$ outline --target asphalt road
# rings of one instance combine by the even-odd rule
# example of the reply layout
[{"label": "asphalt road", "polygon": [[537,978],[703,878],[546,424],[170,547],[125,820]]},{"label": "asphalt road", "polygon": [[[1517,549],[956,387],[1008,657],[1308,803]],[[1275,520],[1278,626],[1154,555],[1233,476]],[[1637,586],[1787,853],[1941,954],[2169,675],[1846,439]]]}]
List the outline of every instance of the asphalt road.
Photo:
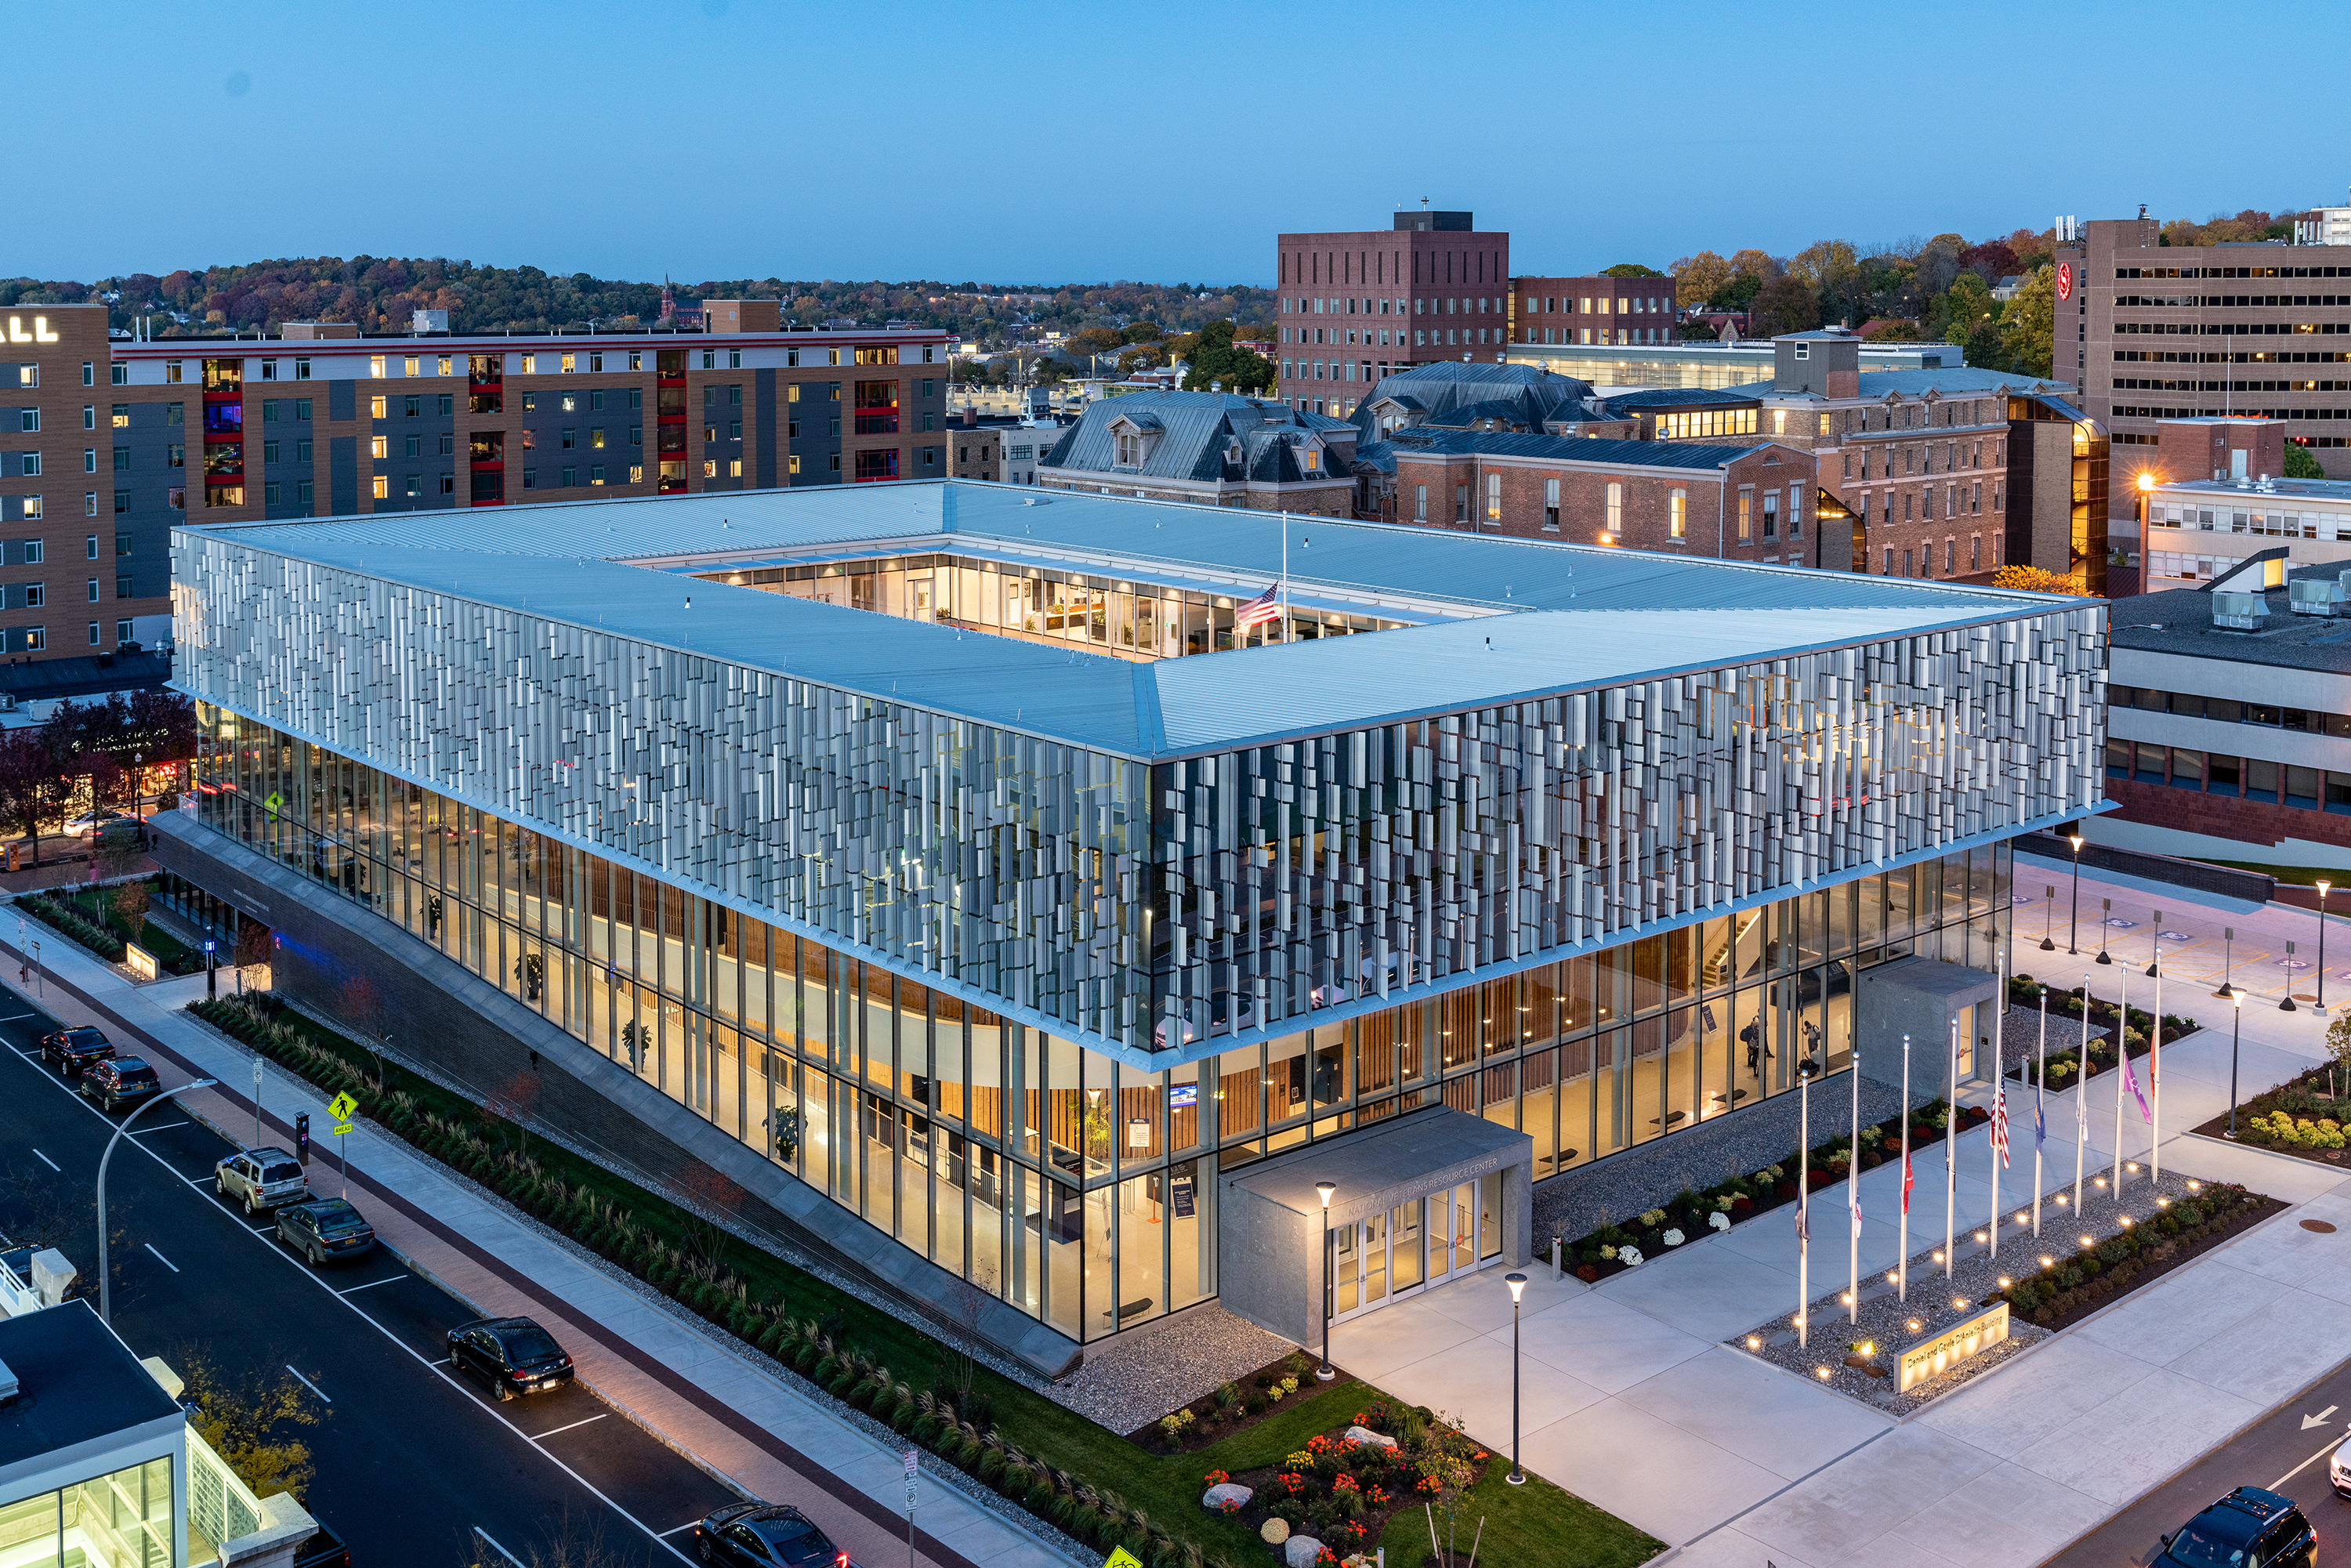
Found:
[{"label": "asphalt road", "polygon": [[[532,1568],[684,1563],[682,1528],[737,1495],[577,1385],[499,1406],[447,1365],[446,1330],[475,1314],[383,1251],[316,1270],[214,1193],[213,1166],[230,1145],[169,1103],[149,1110],[117,1146],[108,1171],[114,1326],[138,1354],[160,1354],[179,1368],[202,1356],[228,1380],[295,1372],[310,1385],[320,1421],[296,1433],[310,1448],[316,1472],[303,1504],[347,1540],[355,1566],[467,1563],[476,1525]],[[0,989],[0,1234],[57,1247],[82,1270],[93,1303],[97,1294],[96,1168],[114,1123],[42,1063],[36,1041],[54,1023],[13,990]],[[309,1170],[316,1193],[336,1193],[332,1159],[315,1145]]]},{"label": "asphalt road", "polygon": [[2327,1478],[2326,1456],[2351,1435],[2351,1360],[2324,1375],[2308,1390],[2281,1404],[2234,1439],[2211,1452],[2049,1561],[2049,1568],[2109,1568],[2148,1564],[2160,1551],[2160,1538],[2232,1490],[2246,1484],[2281,1492],[2299,1504],[2318,1535],[2321,1568],[2351,1568],[2351,1502],[2337,1499]]}]

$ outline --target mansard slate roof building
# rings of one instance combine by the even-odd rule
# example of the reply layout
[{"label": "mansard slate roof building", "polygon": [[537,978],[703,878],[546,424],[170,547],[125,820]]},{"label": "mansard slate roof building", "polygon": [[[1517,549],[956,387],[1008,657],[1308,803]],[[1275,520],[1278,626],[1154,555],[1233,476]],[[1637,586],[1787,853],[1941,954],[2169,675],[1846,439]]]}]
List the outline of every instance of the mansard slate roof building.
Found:
[{"label": "mansard slate roof building", "polygon": [[1541,433],[1556,422],[1581,423],[1597,416],[1590,383],[1540,368],[1522,365],[1443,361],[1384,376],[1359,403],[1353,419],[1366,443],[1400,427],[1417,426],[1461,430],[1480,429]]},{"label": "mansard slate roof building", "polygon": [[[1798,1062],[1847,1071],[1859,1019],[1940,1040],[1952,985],[1903,979],[1921,964],[1981,987],[2008,927],[2011,838],[2102,806],[2104,601],[1374,524],[951,481],[504,508],[493,533],[459,513],[182,527],[174,536],[179,684],[198,700],[201,747],[186,810],[158,815],[166,904],[231,939],[268,927],[280,988],[329,1009],[354,974],[409,1020],[402,1045],[461,1084],[530,1078],[536,1119],[643,1172],[717,1171],[748,1234],[810,1249],[908,1304],[981,1291],[980,1332],[1040,1372],[1068,1370],[1089,1343],[1209,1299],[1296,1341],[1319,1321],[1322,1221],[1348,1237],[1336,1311],[1347,1317],[1467,1271],[1531,1260],[1534,1181],[1574,1182],[1651,1139],[1735,1136],[1750,1108],[1796,1091]],[[1247,400],[1151,404],[1089,412],[1186,443],[1258,434]],[[1331,1161],[1381,1172],[1312,1215],[1296,1196]],[[1288,420],[1262,438],[1330,443],[1332,422]]]},{"label": "mansard slate roof building", "polygon": [[1350,468],[1359,433],[1353,423],[1260,399],[1217,392],[1168,391],[1135,393],[1094,402],[1039,465],[1036,482],[1046,488],[1085,489],[1141,498],[1332,516],[1345,516],[1352,490]]}]

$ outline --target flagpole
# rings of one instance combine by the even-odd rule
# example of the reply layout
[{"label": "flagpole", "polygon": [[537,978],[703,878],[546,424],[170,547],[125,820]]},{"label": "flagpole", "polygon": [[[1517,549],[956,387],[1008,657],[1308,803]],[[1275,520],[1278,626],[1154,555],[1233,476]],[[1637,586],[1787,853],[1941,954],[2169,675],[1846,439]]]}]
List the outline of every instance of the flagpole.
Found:
[{"label": "flagpole", "polygon": [[2118,1070],[2115,1081],[2115,1142],[2113,1153],[2113,1192],[2119,1202],[2123,1180],[2123,1164],[2121,1145],[2124,1122],[2124,1080],[2130,1075],[2127,1064],[2127,1035],[2126,968],[2117,968],[2119,1000],[2116,1033],[2117,1040]]},{"label": "flagpole", "polygon": [[2085,971],[2083,977],[2083,1007],[2081,1016],[2081,1040],[2078,1048],[2076,1101],[2076,1174],[2073,1204],[2074,1213],[2078,1220],[2081,1212],[2087,1131],[2086,1082],[2090,1069],[2087,1048],[2088,993],[2089,976]]},{"label": "flagpole", "polygon": [[1955,1267],[1955,1140],[1959,1131],[1956,1073],[1958,1021],[1955,1017],[1949,1023],[1947,1067],[1948,1085],[1945,1135],[1946,1170],[1946,1246],[1944,1252],[1947,1279],[1953,1277]]},{"label": "flagpole", "polygon": [[2159,1057],[2163,1022],[2161,1009],[2162,972],[2160,967],[2161,911],[2153,911],[2155,926],[2154,955],[2150,967],[2155,972],[2156,984],[2150,1040],[2148,1080],[2153,1110],[2150,1129],[2150,1182],[2159,1182],[2160,1098]]},{"label": "flagpole", "polygon": [[1851,1133],[1848,1155],[1848,1204],[1851,1216],[1850,1264],[1851,1294],[1849,1322],[1857,1325],[1859,1295],[1858,1276],[1858,1242],[1861,1222],[1858,1191],[1858,1052],[1849,1037],[1849,1075],[1852,1080]]},{"label": "flagpole", "polygon": [[1897,1300],[1907,1303],[1907,1223],[1912,1170],[1908,1132],[1912,1109],[1909,1103],[1910,1088],[1910,1053],[1911,1037],[1906,1033],[1903,1038],[1902,1094],[1900,1112],[1901,1188],[1897,1273]]},{"label": "flagpole", "polygon": [[1281,512],[1280,599],[1282,622],[1282,642],[1288,642],[1290,630],[1287,559],[1287,511]]},{"label": "flagpole", "polygon": [[2047,989],[2044,984],[2040,989],[2040,1018],[2036,1083],[2036,1137],[2032,1218],[2032,1234],[2037,1241],[2041,1234],[2041,1210],[2043,1187],[2043,1145],[2045,1135],[2045,1100]]},{"label": "flagpole", "polygon": [[1991,1130],[1991,1181],[1988,1256],[1996,1260],[2001,1219],[2000,1174],[2006,1136],[2006,1116],[2004,1080],[2001,1074],[2002,1064],[2001,1033],[1996,1025],[1993,1035],[1995,1050],[1994,1105]]}]

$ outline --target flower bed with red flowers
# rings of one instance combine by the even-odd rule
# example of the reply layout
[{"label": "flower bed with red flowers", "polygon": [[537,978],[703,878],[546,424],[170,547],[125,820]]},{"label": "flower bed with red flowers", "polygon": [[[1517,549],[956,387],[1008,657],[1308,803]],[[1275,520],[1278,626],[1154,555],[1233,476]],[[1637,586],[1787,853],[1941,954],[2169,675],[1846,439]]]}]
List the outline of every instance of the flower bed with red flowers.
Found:
[{"label": "flower bed with red flowers", "polygon": [[1349,1426],[1392,1437],[1395,1448],[1376,1442],[1351,1442],[1344,1427],[1320,1434],[1274,1465],[1230,1476],[1218,1469],[1203,1476],[1203,1489],[1229,1482],[1253,1489],[1249,1503],[1224,1511],[1237,1515],[1278,1550],[1290,1536],[1306,1536],[1321,1542],[1331,1563],[1373,1548],[1396,1513],[1443,1500],[1449,1486],[1463,1490],[1500,1461],[1420,1408],[1407,1407],[1379,1396],[1356,1412]]}]

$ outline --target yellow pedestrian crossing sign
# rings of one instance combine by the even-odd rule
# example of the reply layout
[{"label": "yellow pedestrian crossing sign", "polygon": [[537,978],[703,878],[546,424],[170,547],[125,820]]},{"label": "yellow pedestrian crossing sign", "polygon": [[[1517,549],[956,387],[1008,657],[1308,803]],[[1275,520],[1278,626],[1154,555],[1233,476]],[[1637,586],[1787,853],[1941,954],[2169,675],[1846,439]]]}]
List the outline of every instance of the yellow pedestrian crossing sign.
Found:
[{"label": "yellow pedestrian crossing sign", "polygon": [[1141,1562],[1122,1546],[1114,1549],[1102,1563],[1102,1568],[1143,1568]]},{"label": "yellow pedestrian crossing sign", "polygon": [[[348,1124],[358,1106],[358,1103],[348,1092],[338,1093],[328,1107],[329,1114],[340,1123]],[[348,1131],[347,1125],[337,1129],[339,1131]]]}]

